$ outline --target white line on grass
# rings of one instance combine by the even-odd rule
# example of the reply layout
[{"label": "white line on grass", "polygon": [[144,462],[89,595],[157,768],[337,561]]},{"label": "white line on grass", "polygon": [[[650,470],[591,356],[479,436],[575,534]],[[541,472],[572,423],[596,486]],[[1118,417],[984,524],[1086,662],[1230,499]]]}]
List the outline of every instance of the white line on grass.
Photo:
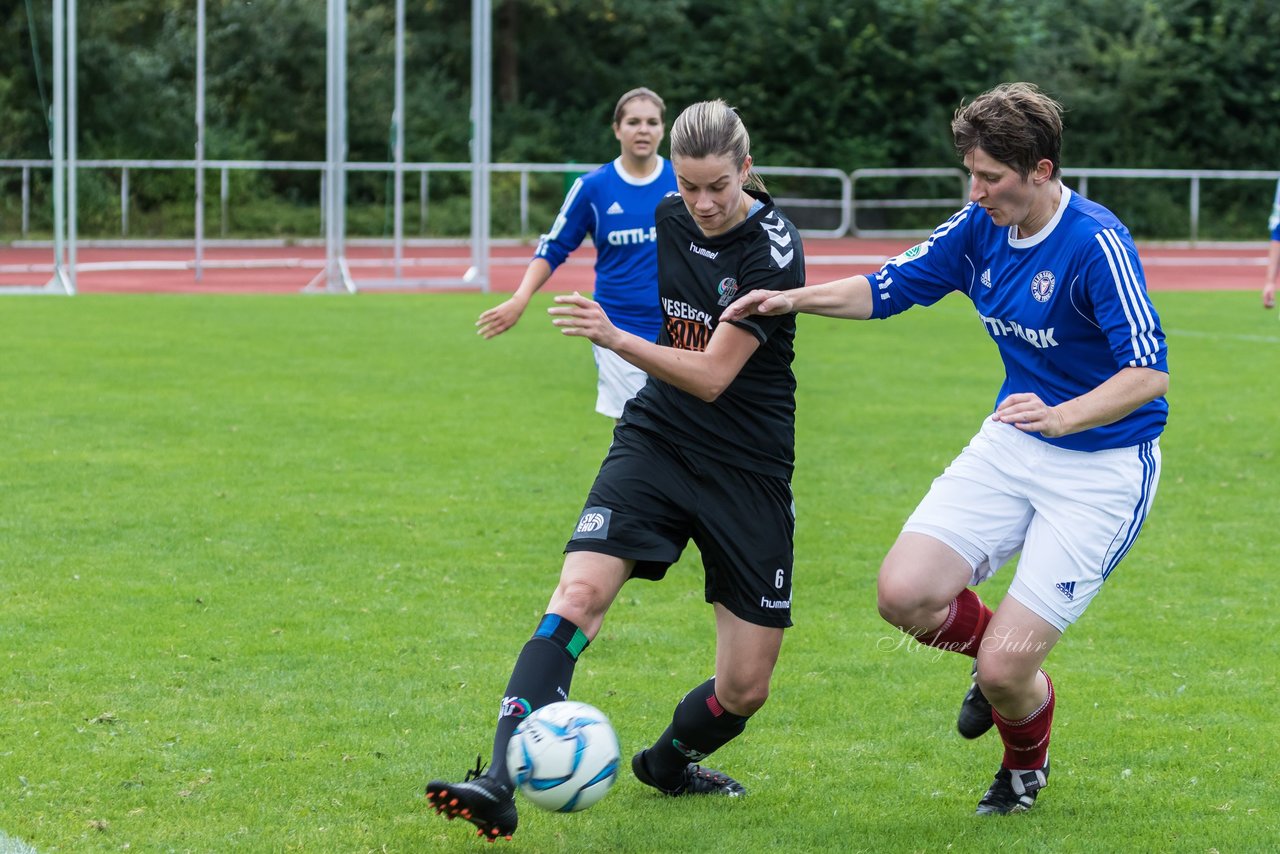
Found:
[{"label": "white line on grass", "polygon": [[1280,336],[1275,336],[1244,334],[1229,334],[1187,330],[1165,329],[1166,335],[1205,338],[1224,340],[1243,341],[1276,344],[1280,344]]},{"label": "white line on grass", "polygon": [[0,854],[37,854],[36,849],[24,841],[10,837],[2,831],[0,831]]}]

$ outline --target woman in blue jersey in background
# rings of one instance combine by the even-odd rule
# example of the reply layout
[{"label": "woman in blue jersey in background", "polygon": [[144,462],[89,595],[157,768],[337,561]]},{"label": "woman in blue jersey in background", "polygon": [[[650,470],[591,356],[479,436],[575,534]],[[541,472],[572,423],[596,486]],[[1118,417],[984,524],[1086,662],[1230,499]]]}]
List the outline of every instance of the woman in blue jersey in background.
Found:
[{"label": "woman in blue jersey in background", "polygon": [[[934,482],[881,565],[877,602],[883,618],[921,643],[975,658],[974,683],[963,701],[957,728],[970,739],[997,727],[1005,750],[995,781],[977,806],[978,814],[1003,814],[1030,809],[1049,776],[1048,745],[1056,693],[1041,665],[1064,631],[1083,611],[1133,543],[1152,503],[1160,472],[1159,438],[1166,420],[1168,378],[1164,335],[1148,296],[1135,245],[1123,224],[1109,211],[1069,190],[1060,182],[1061,106],[1029,83],[999,85],[956,111],[952,125],[956,148],[971,176],[970,202],[917,246],[888,262],[879,272],[778,294],[755,291],[729,306],[721,320],[798,311],[854,319],[885,318],[959,290],[971,300],[1002,358],[1005,374],[994,409],[967,447]],[[1007,595],[993,614],[971,589],[1020,552],[1020,559]]]},{"label": "woman in blue jersey in background", "polygon": [[[662,327],[658,302],[654,211],[661,199],[676,191],[676,178],[670,163],[657,153],[663,136],[665,104],[655,92],[643,87],[627,91],[616,104],[612,129],[621,146],[618,158],[575,180],[550,231],[541,237],[535,255],[513,297],[481,314],[476,325],[487,340],[508,330],[520,319],[530,300],[589,233],[597,250],[594,298],[617,327],[653,343]],[[592,345],[599,375],[596,411],[617,420],[625,404],[643,387],[648,375],[609,350]]]}]

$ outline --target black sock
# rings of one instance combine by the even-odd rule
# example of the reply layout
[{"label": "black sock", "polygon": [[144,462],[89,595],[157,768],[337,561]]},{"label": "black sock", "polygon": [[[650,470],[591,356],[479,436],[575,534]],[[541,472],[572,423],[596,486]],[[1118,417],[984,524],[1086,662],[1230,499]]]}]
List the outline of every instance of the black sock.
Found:
[{"label": "black sock", "polygon": [[524,646],[513,669],[502,702],[493,745],[493,755],[486,775],[511,783],[506,768],[507,745],[518,724],[534,710],[550,703],[568,699],[570,685],[578,656],[589,643],[584,633],[572,622],[557,615],[548,613],[544,615],[535,633]]},{"label": "black sock", "polygon": [[723,708],[715,696],[713,678],[688,693],[676,707],[671,724],[644,755],[644,762],[650,773],[661,783],[677,784],[682,771],[688,763],[700,761],[744,731],[749,717],[732,714]]}]

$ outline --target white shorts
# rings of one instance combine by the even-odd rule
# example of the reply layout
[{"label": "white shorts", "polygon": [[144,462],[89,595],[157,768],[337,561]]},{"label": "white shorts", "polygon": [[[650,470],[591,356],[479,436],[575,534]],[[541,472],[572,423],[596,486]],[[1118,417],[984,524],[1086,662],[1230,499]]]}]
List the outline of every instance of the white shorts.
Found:
[{"label": "white shorts", "polygon": [[1008,594],[1061,631],[1078,618],[1134,542],[1151,506],[1159,479],[1161,460],[1158,439],[1130,447],[1089,452],[1062,449],[988,418],[977,435],[937,479],[902,529],[941,540],[967,559],[973,569],[971,584],[983,582],[1020,551],[1021,557]]},{"label": "white shorts", "polygon": [[593,344],[592,349],[598,371],[596,411],[609,417],[616,419],[621,416],[625,403],[635,396],[644,385],[648,378],[646,373],[625,360],[612,351]]}]

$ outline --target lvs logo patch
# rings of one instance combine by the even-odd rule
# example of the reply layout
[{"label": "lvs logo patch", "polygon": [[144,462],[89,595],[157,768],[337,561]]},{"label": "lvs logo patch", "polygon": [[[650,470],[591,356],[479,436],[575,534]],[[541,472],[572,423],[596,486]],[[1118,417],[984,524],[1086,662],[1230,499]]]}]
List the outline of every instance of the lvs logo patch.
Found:
[{"label": "lvs logo patch", "polygon": [[735,278],[722,278],[717,287],[717,292],[721,295],[717,303],[721,306],[728,306],[738,292],[738,284]]},{"label": "lvs logo patch", "polygon": [[1034,276],[1031,282],[1031,292],[1033,296],[1037,301],[1042,303],[1048,300],[1055,288],[1056,280],[1052,272],[1046,270],[1038,273]]}]

